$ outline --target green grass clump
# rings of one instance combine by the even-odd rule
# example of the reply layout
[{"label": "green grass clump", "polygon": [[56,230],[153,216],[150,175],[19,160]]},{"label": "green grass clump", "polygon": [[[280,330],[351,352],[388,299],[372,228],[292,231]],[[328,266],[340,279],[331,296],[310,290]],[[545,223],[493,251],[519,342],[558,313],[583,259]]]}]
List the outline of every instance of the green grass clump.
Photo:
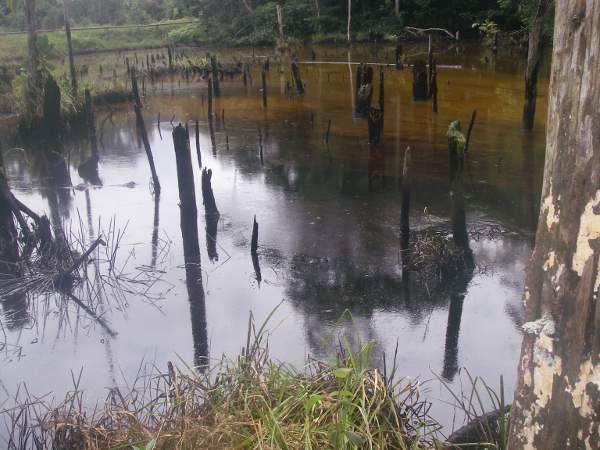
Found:
[{"label": "green grass clump", "polygon": [[257,331],[251,322],[246,346],[236,360],[227,362],[223,360],[211,368],[186,368],[183,372],[170,365],[166,374],[154,369],[148,375],[140,376],[126,394],[113,389],[103,408],[94,414],[86,414],[82,407],[82,395],[77,387],[59,407],[35,406],[35,402],[25,401],[26,406],[13,412],[13,432],[20,429],[19,420],[28,423],[26,438],[33,442],[52,443],[56,448],[71,449],[149,448],[156,449],[223,449],[228,448],[293,449],[413,449],[436,448],[438,443],[432,438],[438,427],[426,414],[415,384],[406,381],[394,383],[378,370],[369,366],[372,344],[363,345],[356,351],[341,349],[336,359],[330,363],[311,361],[301,372],[270,359],[263,326]]}]

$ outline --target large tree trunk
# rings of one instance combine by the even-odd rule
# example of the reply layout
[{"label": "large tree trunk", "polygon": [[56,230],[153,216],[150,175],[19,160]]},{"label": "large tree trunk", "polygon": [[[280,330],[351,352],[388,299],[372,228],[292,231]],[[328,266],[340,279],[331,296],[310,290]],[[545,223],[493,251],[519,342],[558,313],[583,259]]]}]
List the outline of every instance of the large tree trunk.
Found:
[{"label": "large tree trunk", "polygon": [[600,0],[557,0],[553,58],[547,127],[547,148],[541,209],[535,247],[526,275],[524,336],[519,367],[519,379],[513,407],[509,448],[568,449],[600,449],[600,306],[598,302],[600,287],[600,116],[597,109],[600,101]]},{"label": "large tree trunk", "polygon": [[70,23],[68,7],[68,0],[63,0],[64,15],[65,29],[66,34],[69,63],[71,82],[72,92],[75,96],[77,92],[77,78],[74,60],[73,47],[72,43]]},{"label": "large tree trunk", "polygon": [[535,15],[531,24],[529,32],[529,40],[527,64],[525,76],[525,97],[522,122],[524,129],[529,130],[533,128],[535,115],[537,91],[537,84],[543,49],[544,45],[543,36],[544,19],[549,8],[549,4],[551,0],[538,0]]},{"label": "large tree trunk", "polygon": [[39,58],[37,44],[37,36],[36,7],[35,0],[24,0],[25,19],[28,37],[28,85],[26,102],[27,114],[30,116],[35,115],[39,102],[39,96],[41,89],[40,83],[39,62]]}]

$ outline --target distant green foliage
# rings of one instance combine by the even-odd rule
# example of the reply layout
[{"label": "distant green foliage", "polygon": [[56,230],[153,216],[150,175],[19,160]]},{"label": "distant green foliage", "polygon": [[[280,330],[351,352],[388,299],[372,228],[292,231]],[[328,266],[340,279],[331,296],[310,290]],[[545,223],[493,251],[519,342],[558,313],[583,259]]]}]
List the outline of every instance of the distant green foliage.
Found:
[{"label": "distant green foliage", "polygon": [[[399,14],[394,9],[394,0],[352,0],[351,35],[358,39],[378,40],[398,34],[404,26],[427,27],[444,27],[452,32],[461,31],[461,35],[480,35],[479,31],[489,32],[489,25],[494,24],[498,30],[512,30],[525,28],[536,4],[536,0],[401,0]],[[275,8],[276,1],[270,0],[185,0],[187,10],[205,20],[209,29],[210,40],[236,44],[269,44],[275,42],[278,34]],[[318,15],[316,0],[279,0],[283,8],[285,36],[300,39],[311,36],[321,40],[331,40],[331,36],[340,36],[347,33],[347,0],[318,0]],[[473,28],[475,22],[478,26]]]},{"label": "distant green foliage", "polygon": [[201,24],[188,24],[173,30],[168,33],[168,40],[171,42],[188,45],[202,42],[206,42],[209,38],[206,31],[206,27]]},{"label": "distant green foliage", "polygon": [[[77,25],[104,24],[134,24],[145,23],[169,19],[180,18],[191,12],[186,3],[195,1],[184,0],[70,0],[70,18]],[[36,0],[36,9],[38,16],[38,26],[43,29],[57,28],[63,26],[63,9],[62,0]],[[15,0],[0,0],[0,27],[15,29],[24,29],[24,15],[21,8],[9,8],[9,2]]]}]

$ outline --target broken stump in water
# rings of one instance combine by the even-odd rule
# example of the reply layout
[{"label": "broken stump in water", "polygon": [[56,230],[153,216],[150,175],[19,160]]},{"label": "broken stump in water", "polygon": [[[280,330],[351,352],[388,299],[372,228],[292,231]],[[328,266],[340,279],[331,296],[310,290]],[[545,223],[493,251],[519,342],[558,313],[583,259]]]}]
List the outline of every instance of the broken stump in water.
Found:
[{"label": "broken stump in water", "polygon": [[210,59],[211,66],[212,72],[213,85],[214,95],[217,97],[221,96],[220,95],[219,72],[217,61],[215,56],[211,56]]},{"label": "broken stump in water", "polygon": [[402,56],[403,51],[402,46],[399,39],[398,39],[396,44],[395,53],[395,66],[396,70],[401,70],[403,69]]},{"label": "broken stump in water", "polygon": [[195,122],[195,142],[198,161],[199,167],[202,168],[202,161],[200,144],[200,140],[199,123],[197,119]]},{"label": "broken stump in water", "polygon": [[180,123],[173,131],[173,138],[176,161],[179,193],[181,226],[184,248],[184,252],[186,259],[197,257],[200,255],[198,240],[197,213],[197,209],[195,193],[195,187],[188,131]]},{"label": "broken stump in water", "polygon": [[428,78],[427,67],[425,62],[421,60],[416,60],[413,66],[413,99],[416,101],[423,101],[427,99],[428,95]]},{"label": "broken stump in water", "polygon": [[156,170],[153,156],[148,137],[145,124],[141,110],[142,106],[141,100],[139,96],[139,91],[134,70],[132,72],[131,80],[132,84],[132,89],[134,96],[134,109],[137,127],[146,153],[151,172],[154,192],[156,196],[160,196],[161,191],[161,187]]},{"label": "broken stump in water", "polygon": [[468,154],[469,146],[471,139],[472,133],[474,126],[476,118],[477,112],[477,110],[474,110],[472,114],[467,134],[465,148],[463,153]]},{"label": "broken stump in water", "polygon": [[457,170],[461,168],[464,157],[464,153],[466,146],[466,139],[461,130],[461,126],[460,121],[457,120],[452,122],[449,126],[447,134],[450,166],[450,178],[453,179]]},{"label": "broken stump in water", "polygon": [[264,108],[268,107],[267,106],[267,87],[266,78],[267,64],[265,64],[261,72],[262,86],[262,103]]},{"label": "broken stump in water", "polygon": [[294,60],[291,65],[292,74],[293,76],[296,87],[296,90],[299,95],[303,95],[305,92],[303,83],[301,78],[300,71],[298,64],[296,60]]},{"label": "broken stump in water", "polygon": [[60,111],[61,109],[61,93],[58,85],[52,76],[48,76],[44,89],[43,106],[43,119],[42,126],[45,133],[56,136],[59,132],[61,125]]},{"label": "broken stump in water", "polygon": [[369,110],[367,120],[368,118],[368,125],[369,143],[375,145],[380,143],[382,131],[383,131],[383,114],[382,110],[375,108],[371,107]]},{"label": "broken stump in water", "polygon": [[362,116],[366,116],[368,114],[371,103],[373,92],[373,88],[372,84],[373,78],[373,67],[367,66],[361,64],[357,69],[357,81],[356,104],[355,114]]},{"label": "broken stump in water", "polygon": [[259,226],[255,215],[254,217],[253,224],[253,228],[251,242],[251,252],[254,256],[255,255],[257,254],[258,242],[258,238]]},{"label": "broken stump in water", "polygon": [[219,214],[211,184],[212,174],[212,169],[203,168],[202,173],[202,187],[203,201],[205,209],[205,214]]},{"label": "broken stump in water", "polygon": [[432,63],[431,76],[431,84],[430,88],[431,90],[430,95],[432,99],[432,109],[434,113],[438,113],[438,97],[437,74],[437,65],[434,59]]}]

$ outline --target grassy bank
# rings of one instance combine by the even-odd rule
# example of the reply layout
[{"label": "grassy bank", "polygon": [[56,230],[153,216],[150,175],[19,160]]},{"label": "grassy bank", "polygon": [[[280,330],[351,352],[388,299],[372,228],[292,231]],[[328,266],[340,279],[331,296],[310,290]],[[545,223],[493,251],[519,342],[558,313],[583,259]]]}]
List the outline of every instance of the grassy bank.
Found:
[{"label": "grassy bank", "polygon": [[[169,33],[184,26],[180,21],[161,22],[160,26],[140,26],[76,29],[72,30],[72,36],[74,51],[79,54],[91,53],[101,51],[116,51],[121,50],[158,47],[166,45]],[[0,65],[12,62],[21,62],[25,60],[27,49],[27,34],[5,34],[0,36]],[[67,54],[66,36],[63,30],[44,32],[39,34],[43,51],[47,51],[52,58],[61,58]]]},{"label": "grassy bank", "polygon": [[29,398],[22,398],[23,406],[4,412],[14,440],[27,449],[37,441],[44,448],[81,449],[136,448],[142,449],[289,448],[322,449],[383,448],[406,449],[442,448],[434,436],[439,427],[427,415],[427,404],[420,400],[417,385],[408,381],[393,382],[393,374],[382,373],[369,365],[371,344],[366,344],[351,352],[345,345],[335,360],[328,363],[309,361],[301,372],[270,359],[263,326],[257,330],[251,324],[246,345],[235,361],[220,361],[209,368],[177,370],[170,363],[165,374],[155,369],[141,377],[126,391],[111,389],[107,401],[92,414],[84,411],[85,400],[77,382],[62,404],[53,407]]}]

